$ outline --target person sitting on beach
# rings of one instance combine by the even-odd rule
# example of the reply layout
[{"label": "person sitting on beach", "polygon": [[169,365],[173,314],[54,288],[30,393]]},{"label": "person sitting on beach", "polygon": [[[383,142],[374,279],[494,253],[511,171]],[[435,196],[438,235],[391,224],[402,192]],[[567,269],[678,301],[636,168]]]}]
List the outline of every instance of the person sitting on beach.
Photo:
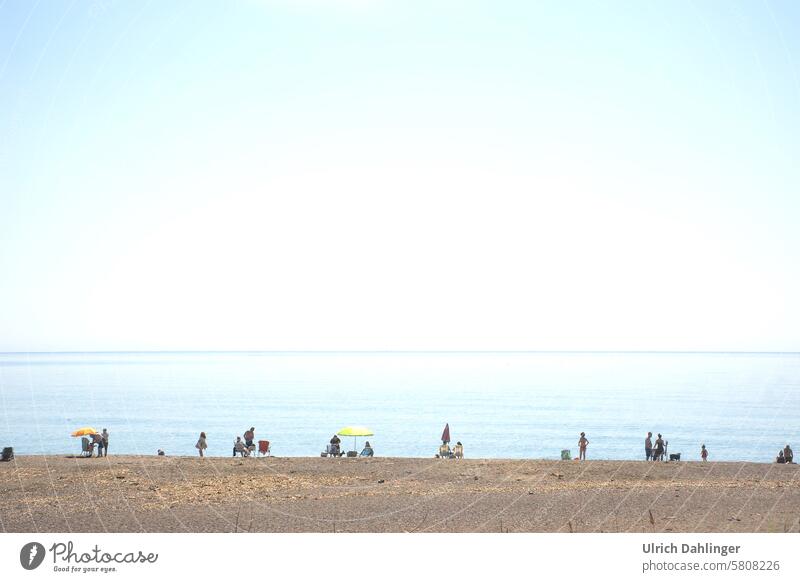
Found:
[{"label": "person sitting on beach", "polygon": [[645,446],[646,460],[650,460],[652,456],[652,451],[653,447],[652,442],[652,432],[648,432],[645,441]]},{"label": "person sitting on beach", "polygon": [[250,456],[250,450],[245,444],[240,436],[237,436],[236,441],[234,445],[234,454],[239,453],[243,457]]},{"label": "person sitting on beach", "polygon": [[664,441],[662,437],[661,433],[659,433],[655,443],[655,447],[652,458],[654,460],[663,460],[664,452]]},{"label": "person sitting on beach", "polygon": [[707,462],[708,452],[704,443],[701,446],[701,458],[703,462]]},{"label": "person sitting on beach", "polygon": [[586,460],[586,449],[589,443],[588,439],[586,439],[584,431],[580,433],[580,438],[578,443],[579,447],[579,460]]},{"label": "person sitting on beach", "polygon": [[82,447],[82,451],[87,452],[91,458],[94,454],[94,440],[89,438],[85,436],[81,438]]},{"label": "person sitting on beach", "polygon": [[[158,449],[157,452],[157,456],[165,456],[165,453],[163,449]],[[202,457],[202,452],[201,455]]]},{"label": "person sitting on beach", "polygon": [[789,445],[787,444],[783,450],[784,454],[785,462],[788,463],[792,463],[793,461],[793,452]]},{"label": "person sitting on beach", "polygon": [[375,454],[368,440],[366,443],[363,449],[360,454],[360,456],[365,457],[371,457]]},{"label": "person sitting on beach", "polygon": [[449,458],[453,455],[449,446],[445,441],[439,446],[439,451],[436,457],[443,458]]},{"label": "person sitting on beach", "polygon": [[779,464],[783,464],[786,463],[786,462],[783,450],[779,450],[779,452],[775,462]]},{"label": "person sitting on beach", "polygon": [[459,441],[454,447],[452,453],[453,457],[458,459],[463,458],[464,455],[463,450],[463,446],[461,442]]}]

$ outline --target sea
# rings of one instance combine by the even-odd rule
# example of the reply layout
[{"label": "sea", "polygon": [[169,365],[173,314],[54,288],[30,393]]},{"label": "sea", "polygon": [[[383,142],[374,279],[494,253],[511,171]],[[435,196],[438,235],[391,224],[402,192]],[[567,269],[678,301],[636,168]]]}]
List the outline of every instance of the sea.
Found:
[{"label": "sea", "polygon": [[[367,426],[374,434],[368,438],[377,456],[434,457],[446,422],[453,442],[462,441],[467,458],[558,459],[565,448],[575,457],[580,432],[587,433],[589,459],[643,460],[646,431],[663,434],[670,453],[681,453],[681,460],[699,460],[701,444],[707,445],[709,460],[770,462],[786,443],[800,451],[800,353],[769,353],[333,352],[240,352],[138,353],[10,353],[0,354],[0,447],[12,446],[18,455],[72,455],[80,452],[80,440],[69,435],[80,427],[108,428],[111,454],[155,455],[159,448],[171,456],[198,454],[194,446],[201,431],[207,434],[209,456],[231,456],[234,439],[253,425],[257,439],[270,440],[273,456],[318,456],[334,433],[349,425]],[[342,437],[345,448],[362,449],[365,438]]]}]

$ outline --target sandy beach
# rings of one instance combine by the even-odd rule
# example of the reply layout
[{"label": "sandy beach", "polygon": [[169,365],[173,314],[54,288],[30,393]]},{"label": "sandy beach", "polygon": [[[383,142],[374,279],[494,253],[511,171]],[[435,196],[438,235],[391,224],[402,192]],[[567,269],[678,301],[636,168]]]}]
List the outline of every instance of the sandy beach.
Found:
[{"label": "sandy beach", "polygon": [[800,466],[747,463],[652,463],[631,461],[453,460],[397,458],[349,459],[299,458],[212,458],[115,456],[89,459],[48,456],[26,456],[0,465],[0,530],[10,532],[538,532],[800,532]]}]

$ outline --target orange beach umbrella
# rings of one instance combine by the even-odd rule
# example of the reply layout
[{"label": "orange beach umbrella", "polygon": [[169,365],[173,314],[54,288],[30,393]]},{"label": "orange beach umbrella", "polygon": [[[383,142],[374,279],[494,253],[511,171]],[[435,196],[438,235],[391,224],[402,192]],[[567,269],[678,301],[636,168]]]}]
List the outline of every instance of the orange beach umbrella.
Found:
[{"label": "orange beach umbrella", "polygon": [[90,427],[83,427],[78,429],[71,434],[72,437],[90,436],[99,433],[94,428]]}]

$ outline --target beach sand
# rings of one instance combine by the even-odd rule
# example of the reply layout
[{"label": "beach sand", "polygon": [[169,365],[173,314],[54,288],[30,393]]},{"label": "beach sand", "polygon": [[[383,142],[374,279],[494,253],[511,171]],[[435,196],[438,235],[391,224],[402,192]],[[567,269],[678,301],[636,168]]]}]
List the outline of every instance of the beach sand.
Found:
[{"label": "beach sand", "polygon": [[300,458],[216,458],[116,456],[88,459],[28,455],[0,465],[0,530],[9,532],[507,532],[800,532],[800,465],[696,462],[656,463],[630,461],[456,460],[396,458],[350,459]]}]

